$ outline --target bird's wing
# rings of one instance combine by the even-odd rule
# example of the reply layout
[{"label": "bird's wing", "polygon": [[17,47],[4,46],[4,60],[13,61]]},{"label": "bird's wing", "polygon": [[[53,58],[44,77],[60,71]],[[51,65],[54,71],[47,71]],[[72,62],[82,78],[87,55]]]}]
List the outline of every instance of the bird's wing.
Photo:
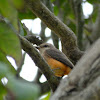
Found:
[{"label": "bird's wing", "polygon": [[55,59],[61,62],[67,66],[68,66],[72,69],[74,66],[64,53],[60,52],[57,48],[56,50],[54,49],[50,49],[46,50],[46,55],[47,53],[49,57],[50,55],[50,57]]}]

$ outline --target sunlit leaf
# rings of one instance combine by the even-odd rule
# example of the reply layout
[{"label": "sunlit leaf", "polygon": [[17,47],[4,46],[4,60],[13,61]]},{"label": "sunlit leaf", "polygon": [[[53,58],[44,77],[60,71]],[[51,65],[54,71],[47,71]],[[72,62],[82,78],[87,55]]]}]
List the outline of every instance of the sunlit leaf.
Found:
[{"label": "sunlit leaf", "polygon": [[17,63],[18,65],[20,63],[21,55],[21,50],[20,43],[18,38],[11,28],[9,27],[10,26],[3,22],[0,22],[0,51],[1,51],[6,55],[13,57]]},{"label": "sunlit leaf", "polygon": [[41,100],[49,100],[51,95],[51,92],[48,92],[46,97]]}]

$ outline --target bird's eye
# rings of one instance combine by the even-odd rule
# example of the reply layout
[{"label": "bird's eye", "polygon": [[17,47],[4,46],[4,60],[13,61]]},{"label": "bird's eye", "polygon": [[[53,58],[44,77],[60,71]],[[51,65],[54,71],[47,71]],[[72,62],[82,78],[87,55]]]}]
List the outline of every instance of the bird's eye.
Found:
[{"label": "bird's eye", "polygon": [[48,45],[44,45],[43,47],[48,47]]}]

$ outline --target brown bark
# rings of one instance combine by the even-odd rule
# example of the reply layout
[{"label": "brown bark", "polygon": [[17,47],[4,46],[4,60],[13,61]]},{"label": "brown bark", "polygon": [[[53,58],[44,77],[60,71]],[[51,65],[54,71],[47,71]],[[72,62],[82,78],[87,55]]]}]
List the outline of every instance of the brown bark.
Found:
[{"label": "brown bark", "polygon": [[97,40],[100,36],[100,25],[99,27],[100,23],[100,4],[98,4],[98,14],[95,22],[93,26],[92,32],[90,37],[92,41],[93,42]]},{"label": "brown bark", "polygon": [[59,83],[59,81],[55,75],[54,77],[54,74],[48,65],[41,56],[38,52],[29,41],[28,41],[24,38],[19,35],[18,34],[21,44],[22,48],[32,59],[35,63],[45,76],[50,86],[52,91],[54,92],[56,89]]},{"label": "brown bark", "polygon": [[29,0],[25,0],[25,2],[28,8],[30,8],[30,10],[44,22],[51,30],[55,32],[55,34],[57,34],[60,38],[62,42],[63,46],[63,52],[74,62],[72,63],[76,63],[80,58],[83,54],[84,53],[80,51],[77,46],[77,42],[76,37],[73,31],[62,22],[48,9],[47,8],[40,0],[32,0],[34,1]]},{"label": "brown bark", "polygon": [[77,64],[76,66],[69,75],[68,78],[66,78],[63,80],[62,81],[54,95],[51,98],[51,100],[67,100],[65,99],[70,100],[100,100],[100,48],[99,43],[100,45],[100,38],[84,55]]}]

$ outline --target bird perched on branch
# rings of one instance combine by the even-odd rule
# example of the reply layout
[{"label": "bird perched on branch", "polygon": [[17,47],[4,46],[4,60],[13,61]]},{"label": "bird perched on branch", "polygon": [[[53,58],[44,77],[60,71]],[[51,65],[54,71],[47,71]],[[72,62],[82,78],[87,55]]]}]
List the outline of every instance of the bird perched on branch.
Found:
[{"label": "bird perched on branch", "polygon": [[63,53],[56,48],[54,48],[56,47],[49,43],[44,43],[42,44],[41,45],[36,47],[40,52],[41,55],[46,61],[53,71],[55,75],[55,76],[60,77],[65,76],[63,75],[68,75],[69,74],[71,70],[74,66],[64,53]]}]

